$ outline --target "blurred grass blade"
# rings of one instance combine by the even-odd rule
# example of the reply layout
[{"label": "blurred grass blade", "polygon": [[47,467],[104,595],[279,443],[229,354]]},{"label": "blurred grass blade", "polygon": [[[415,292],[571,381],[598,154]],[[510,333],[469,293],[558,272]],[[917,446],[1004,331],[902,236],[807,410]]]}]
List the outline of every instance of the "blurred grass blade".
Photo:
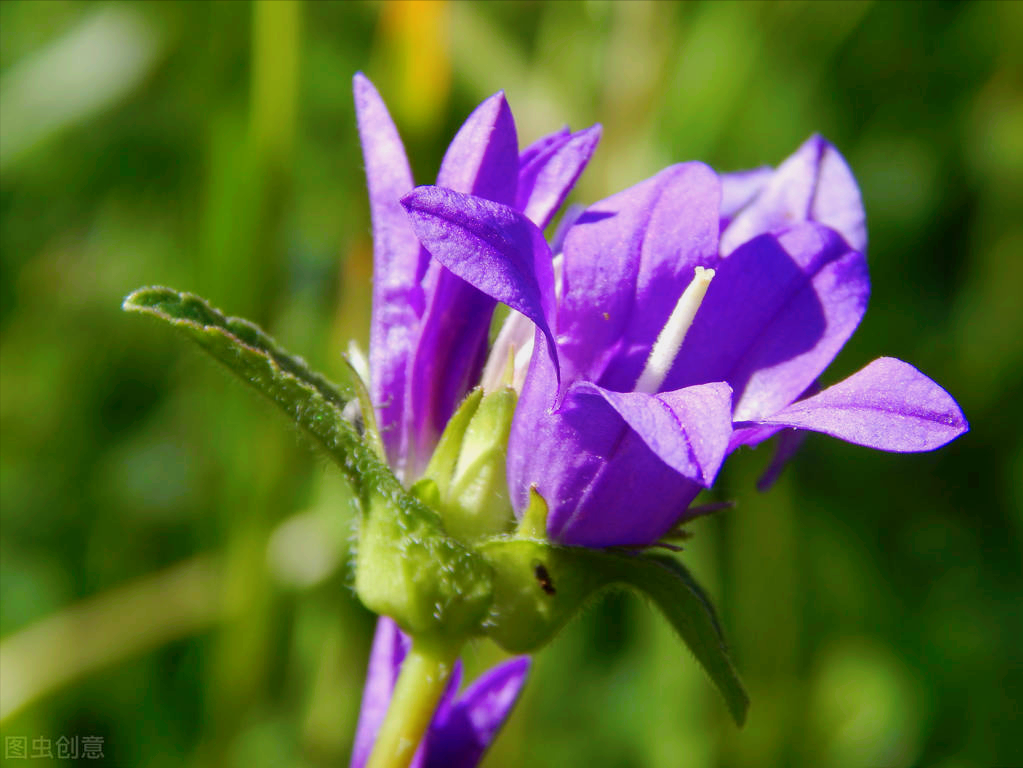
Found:
[{"label": "blurred grass blade", "polygon": [[4,119],[0,126],[0,168],[6,169],[31,148],[77,123],[88,119],[124,98],[138,86],[157,63],[164,47],[157,29],[142,13],[127,5],[105,5],[90,13],[78,24],[48,46],[36,52],[7,71],[0,82],[0,89],[4,96]]},{"label": "blurred grass blade", "polygon": [[0,643],[0,722],[5,720],[40,698],[101,669],[174,640],[204,631],[225,617],[225,606],[220,602],[221,585],[220,562],[211,555],[201,555],[162,571],[81,601],[10,635]]},{"label": "blurred grass blade", "polygon": [[243,319],[227,317],[197,296],[160,287],[138,289],[124,300],[123,310],[151,315],[182,331],[233,372],[276,404],[305,432],[317,441],[337,463],[357,488],[362,489],[367,482],[390,489],[397,483],[390,471],[355,428],[343,415],[346,399],[334,385],[310,370],[302,359],[286,354],[268,335],[255,325]]}]

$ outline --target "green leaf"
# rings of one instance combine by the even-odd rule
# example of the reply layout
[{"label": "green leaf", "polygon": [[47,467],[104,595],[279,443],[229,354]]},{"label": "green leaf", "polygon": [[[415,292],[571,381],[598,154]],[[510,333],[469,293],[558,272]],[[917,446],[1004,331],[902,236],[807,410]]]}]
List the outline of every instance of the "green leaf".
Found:
[{"label": "green leaf", "polygon": [[511,537],[486,541],[479,550],[494,569],[494,598],[485,627],[486,633],[507,650],[518,653],[534,651],[546,644],[586,603],[615,585],[629,587],[651,597],[721,692],[736,723],[742,726],[749,704],[748,697],[729,658],[719,623],[709,598],[681,563],[668,556],[560,547],[541,541]]},{"label": "green leaf", "polygon": [[[283,351],[265,332],[246,320],[228,317],[194,295],[157,287],[142,289],[125,298],[123,309],[150,315],[185,333],[225,366],[280,407],[294,422],[325,449],[351,480],[361,500],[363,512],[355,566],[356,591],[368,609],[391,616],[410,634],[468,634],[486,614],[491,594],[491,570],[481,557],[445,535],[438,513],[404,490],[382,458],[382,450],[366,440],[343,415],[346,399],[338,389],[321,376],[309,370],[304,361]],[[354,385],[368,416],[367,429],[373,429],[372,410],[367,393]]]},{"label": "green leaf", "polygon": [[728,655],[728,650],[716,614],[708,597],[689,572],[677,559],[662,555],[648,556],[604,555],[607,569],[618,574],[618,581],[645,593],[654,601],[718,688],[725,700],[731,714],[737,725],[744,724],[749,704],[749,698]]},{"label": "green leaf", "polygon": [[309,370],[304,361],[285,352],[262,330],[247,320],[225,316],[199,297],[161,287],[142,288],[127,297],[122,304],[124,311],[146,314],[165,322],[189,336],[226,367],[277,405],[302,429],[324,448],[361,491],[367,480],[390,486],[393,474],[343,415],[346,399],[337,388],[323,377]]}]

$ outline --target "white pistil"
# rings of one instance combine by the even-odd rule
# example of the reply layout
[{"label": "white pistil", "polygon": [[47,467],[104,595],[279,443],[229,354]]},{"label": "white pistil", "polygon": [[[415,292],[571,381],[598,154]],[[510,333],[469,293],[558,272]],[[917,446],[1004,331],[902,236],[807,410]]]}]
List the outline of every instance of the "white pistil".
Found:
[{"label": "white pistil", "polygon": [[668,374],[707,291],[716,271],[696,266],[693,279],[682,295],[663,329],[656,340],[645,366],[635,386],[633,391],[651,394],[658,392]]}]

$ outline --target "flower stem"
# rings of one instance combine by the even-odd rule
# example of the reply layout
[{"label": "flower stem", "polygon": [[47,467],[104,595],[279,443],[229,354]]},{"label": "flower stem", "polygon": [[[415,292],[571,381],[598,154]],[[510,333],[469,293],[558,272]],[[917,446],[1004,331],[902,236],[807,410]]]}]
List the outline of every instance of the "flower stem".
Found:
[{"label": "flower stem", "polygon": [[439,642],[435,638],[416,637],[408,654],[404,660],[385,719],[365,768],[407,768],[411,761],[431,721],[438,702],[449,680],[461,643]]}]

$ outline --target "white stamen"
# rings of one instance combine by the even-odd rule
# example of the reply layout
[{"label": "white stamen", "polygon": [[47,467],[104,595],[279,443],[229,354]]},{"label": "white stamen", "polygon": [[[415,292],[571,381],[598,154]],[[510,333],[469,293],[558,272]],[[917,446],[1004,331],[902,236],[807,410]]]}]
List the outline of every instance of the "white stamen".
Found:
[{"label": "white stamen", "polygon": [[693,279],[682,295],[663,329],[656,340],[645,366],[633,390],[654,395],[660,388],[668,374],[706,293],[715,271],[696,266]]}]

